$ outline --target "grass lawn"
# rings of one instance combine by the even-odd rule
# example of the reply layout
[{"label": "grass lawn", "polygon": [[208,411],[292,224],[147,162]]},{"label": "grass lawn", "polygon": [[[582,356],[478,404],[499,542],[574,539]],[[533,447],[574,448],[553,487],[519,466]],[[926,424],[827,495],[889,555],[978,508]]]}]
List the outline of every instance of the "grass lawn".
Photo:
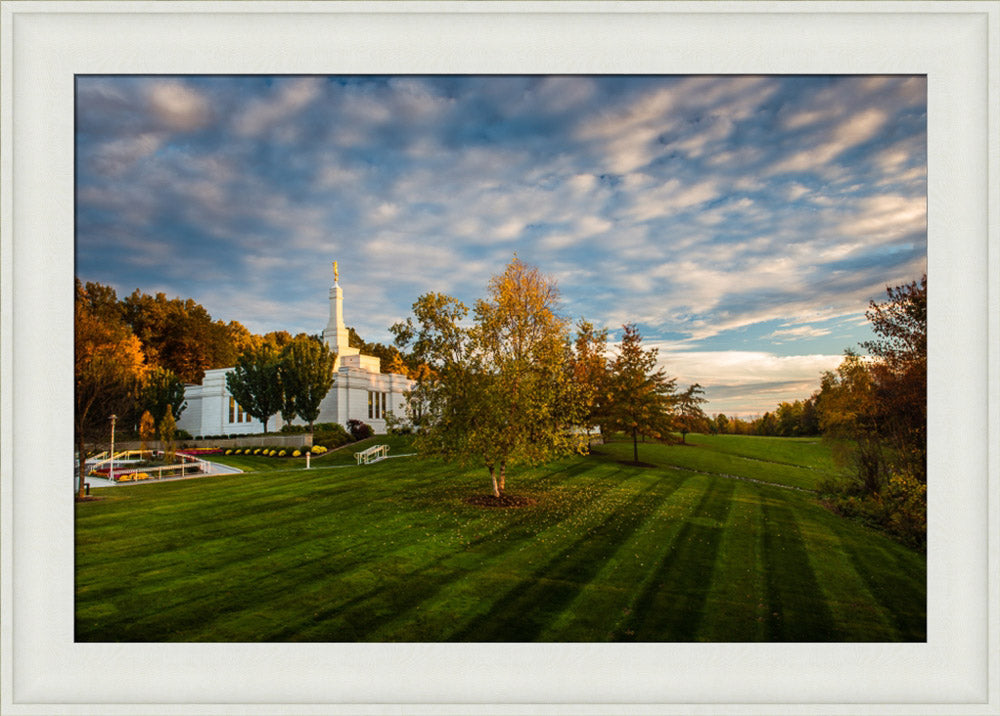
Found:
[{"label": "grass lawn", "polygon": [[[628,467],[632,443],[611,443],[589,457],[571,457],[537,469],[512,471],[507,490],[536,499],[535,505],[507,510],[472,506],[464,498],[489,491],[487,472],[407,457],[354,468],[354,446],[315,461],[308,472],[292,462],[262,459],[269,471],[95,490],[104,500],[76,504],[76,638],[80,641],[919,641],[925,640],[925,556],[823,509],[808,490],[834,466],[816,441],[688,435],[689,446],[640,445],[639,459],[655,467]],[[400,441],[389,454],[408,452]]]}]

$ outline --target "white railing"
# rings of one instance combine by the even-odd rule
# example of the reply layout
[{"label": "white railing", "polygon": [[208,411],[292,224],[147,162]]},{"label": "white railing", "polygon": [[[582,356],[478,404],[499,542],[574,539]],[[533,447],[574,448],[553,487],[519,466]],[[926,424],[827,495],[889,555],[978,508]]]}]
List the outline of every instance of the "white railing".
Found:
[{"label": "white railing", "polygon": [[354,454],[358,465],[373,463],[388,457],[389,446],[384,444],[373,446],[363,451],[358,452]]},{"label": "white railing", "polygon": [[[153,451],[129,450],[125,451],[116,452],[113,457],[115,466],[122,462],[133,461],[140,461],[153,455]],[[101,453],[87,460],[90,471],[95,471],[103,467],[109,466],[112,461],[112,457],[108,454],[108,450]]]},{"label": "white railing", "polygon": [[[184,477],[194,474],[206,474],[210,472],[208,462],[193,456],[178,453],[175,457],[181,461],[173,464],[153,467],[130,467],[122,465],[123,469],[118,469],[119,456],[115,455],[115,466],[113,474],[109,474],[108,479],[115,483],[159,479],[166,477]],[[164,455],[163,451],[146,451],[146,455]],[[130,451],[138,454],[141,451]]]}]

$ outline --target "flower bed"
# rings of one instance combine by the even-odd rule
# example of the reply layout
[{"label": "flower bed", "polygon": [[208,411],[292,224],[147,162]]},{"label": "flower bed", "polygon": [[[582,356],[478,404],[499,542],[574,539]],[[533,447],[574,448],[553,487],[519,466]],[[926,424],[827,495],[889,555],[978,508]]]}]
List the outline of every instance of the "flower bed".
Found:
[{"label": "flower bed", "polygon": [[315,456],[327,452],[326,448],[320,445],[315,445],[310,447],[305,447],[297,449],[293,449],[278,447],[256,447],[219,449],[219,453],[227,455],[251,455],[263,457],[272,457],[285,458],[290,457],[297,458],[304,457],[308,452]]}]

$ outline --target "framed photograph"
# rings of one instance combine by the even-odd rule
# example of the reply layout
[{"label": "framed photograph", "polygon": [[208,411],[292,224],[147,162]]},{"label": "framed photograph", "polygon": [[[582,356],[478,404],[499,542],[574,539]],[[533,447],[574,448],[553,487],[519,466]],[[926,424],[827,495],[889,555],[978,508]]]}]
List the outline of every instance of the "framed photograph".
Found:
[{"label": "framed photograph", "polygon": [[[1000,2],[607,2],[5,2],[0,17],[0,170],[0,515],[2,523],[0,598],[0,692],[8,714],[731,713],[1000,714],[1000,452],[1000,293],[1000,182]],[[302,126],[278,125],[276,111],[297,112],[334,80],[351,87],[351,104],[328,110],[341,148],[368,142],[370,165],[408,164],[392,189],[347,167],[309,175],[353,200],[334,217],[367,251],[355,253],[385,262],[343,299],[350,310],[382,320],[381,304],[418,285],[460,286],[433,278],[462,273],[481,286],[495,270],[474,236],[529,234],[556,257],[592,251],[594,265],[560,263],[560,286],[618,283],[578,305],[592,307],[650,289],[639,270],[649,235],[605,236],[612,223],[586,207],[628,177],[641,185],[615,211],[640,223],[699,207],[683,231],[744,217],[748,243],[773,220],[772,247],[785,229],[803,232],[807,213],[787,220],[782,207],[837,185],[814,209],[818,234],[835,227],[878,236],[886,217],[915,224],[916,243],[880,243],[881,257],[902,276],[923,265],[932,288],[927,300],[926,621],[885,630],[903,636],[743,640],[694,631],[677,641],[540,639],[343,641],[206,639],[171,642],[79,630],[79,539],[68,467],[74,464],[74,277],[99,275],[94,256],[134,268],[155,292],[157,271],[174,276],[225,264],[227,256],[184,249],[205,237],[190,227],[226,213],[227,196],[212,197],[211,172],[226,172],[259,210],[215,230],[254,236],[259,268],[287,263],[301,273],[286,280],[331,292],[290,297],[289,330],[321,333],[352,369],[363,370],[371,356],[354,352],[339,310],[351,267],[289,256],[350,241],[321,236],[334,213],[301,213],[307,204],[276,199],[267,182],[288,178],[287,196],[313,192],[281,149]],[[531,106],[503,129],[518,133],[517,153],[543,155],[573,181],[543,199],[565,203],[563,214],[531,211],[547,178],[540,173],[527,188],[497,187],[494,213],[469,218],[443,246],[374,245],[393,220],[437,232],[433,205],[408,206],[406,196],[441,177],[433,153],[476,132],[475,118],[517,113],[518,101]],[[571,120],[578,137],[601,142],[606,173],[573,174],[572,148],[560,153],[536,124]],[[763,325],[775,342],[853,332],[836,308],[796,325],[762,313],[732,319]],[[794,172],[849,153],[892,170],[892,182],[860,188],[832,172],[810,184]],[[267,285],[246,274],[240,287],[220,281],[212,300],[266,329]],[[267,179],[212,144],[224,132],[270,135]],[[746,135],[739,144],[715,145],[687,176],[666,150],[652,169],[642,152],[659,143],[694,157],[736,120]],[[828,281],[860,286],[867,264],[843,244],[830,245]],[[756,111],[794,133],[800,150],[771,155],[750,118]],[[172,173],[160,183],[117,182],[132,162],[162,150]],[[355,407],[382,433],[396,400],[391,385]],[[656,129],[640,116],[669,108],[689,123],[704,122],[700,135]],[[752,172],[721,181],[726,164],[752,155],[783,181],[768,183]],[[745,403],[735,381],[714,395],[735,413],[761,412],[777,402]],[[252,419],[233,398],[218,410],[219,431],[234,434]],[[364,131],[400,113],[428,130],[420,142],[385,121],[382,133]],[[709,264],[687,265],[685,292],[711,291]],[[467,151],[468,177],[500,158]],[[148,132],[135,130],[139,101],[158,124]],[[895,119],[876,158],[866,141],[887,127]],[[688,352],[687,372],[694,377],[708,353]],[[454,177],[441,190],[460,202],[465,187]],[[86,559],[120,559],[111,541]],[[804,370],[834,370],[837,364],[800,359]],[[420,114],[446,98],[452,114]],[[114,253],[82,252],[101,243],[104,230]],[[278,226],[295,240],[274,250]],[[603,276],[598,263],[627,255]],[[669,306],[697,314],[694,299]],[[694,314],[702,340],[715,334]],[[187,403],[210,399],[188,387]],[[783,258],[775,252],[747,273]],[[702,109],[683,114],[685,97]],[[712,100],[729,103],[717,117]]]}]

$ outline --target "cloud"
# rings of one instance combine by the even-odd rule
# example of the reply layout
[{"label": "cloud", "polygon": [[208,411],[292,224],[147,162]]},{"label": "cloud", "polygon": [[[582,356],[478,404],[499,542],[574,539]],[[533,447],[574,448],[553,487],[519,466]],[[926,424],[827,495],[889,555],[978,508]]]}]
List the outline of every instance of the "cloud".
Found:
[{"label": "cloud", "polygon": [[669,375],[677,377],[679,386],[686,386],[697,382],[705,388],[712,412],[724,412],[731,415],[751,415],[774,409],[779,402],[806,399],[818,386],[823,372],[835,369],[842,359],[842,355],[815,354],[782,356],[762,351],[669,351],[669,344],[660,351],[659,364]]},{"label": "cloud", "polygon": [[[926,84],[923,78],[881,77],[81,77],[77,83],[77,267],[83,278],[135,287],[173,286],[171,293],[211,301],[220,318],[251,321],[262,330],[318,331],[325,322],[330,260],[337,259],[352,284],[350,319],[364,337],[383,335],[421,293],[434,289],[472,303],[513,253],[559,278],[566,314],[611,326],[638,321],[649,340],[667,341],[678,354],[744,351],[743,363],[759,367],[739,379],[771,394],[779,385],[805,381],[794,365],[747,356],[780,352],[832,355],[867,335],[858,313],[889,286],[918,278],[926,264]],[[739,385],[714,383],[716,390],[737,391]],[[841,328],[820,321],[850,317]],[[726,368],[706,355],[705,365]]]},{"label": "cloud", "polygon": [[208,99],[202,94],[178,81],[165,81],[152,83],[146,91],[150,110],[166,129],[184,132],[190,132],[204,127],[210,119],[211,111]]},{"label": "cloud", "polygon": [[795,326],[797,327],[780,329],[774,331],[767,337],[772,338],[793,338],[816,337],[828,335],[832,332],[828,329],[822,328],[818,328],[811,326]]},{"label": "cloud", "polygon": [[276,92],[251,100],[245,109],[234,117],[233,124],[237,134],[245,136],[257,136],[294,117],[318,98],[322,87],[322,79],[313,77],[279,81]]},{"label": "cloud", "polygon": [[870,240],[880,240],[893,239],[925,230],[927,210],[925,196],[911,196],[890,195],[865,197],[858,202],[858,210],[842,220],[839,227],[847,235],[865,237]]},{"label": "cloud", "polygon": [[95,148],[91,160],[96,171],[102,174],[112,176],[118,176],[132,168],[135,163],[152,155],[162,147],[167,138],[161,133],[148,132],[131,136],[125,136],[105,143]]}]

